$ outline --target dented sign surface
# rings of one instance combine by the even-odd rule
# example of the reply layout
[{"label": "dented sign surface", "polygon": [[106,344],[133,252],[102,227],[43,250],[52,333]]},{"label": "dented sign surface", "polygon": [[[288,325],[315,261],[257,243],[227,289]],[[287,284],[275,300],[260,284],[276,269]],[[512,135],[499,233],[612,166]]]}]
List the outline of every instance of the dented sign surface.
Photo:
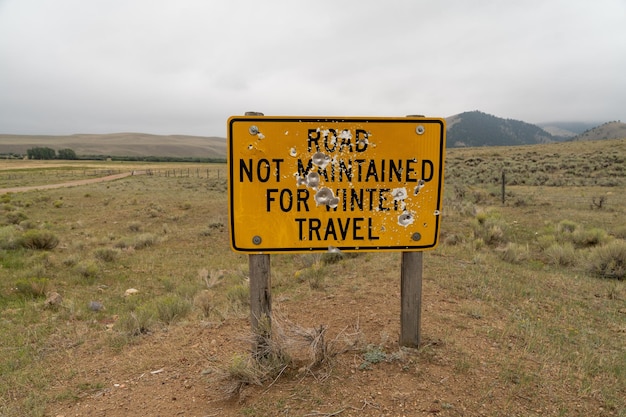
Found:
[{"label": "dented sign surface", "polygon": [[391,250],[404,251],[432,249],[437,245],[442,211],[445,144],[445,119],[410,117],[404,118],[306,117],[236,116],[228,119],[229,212],[231,247],[236,251],[255,253],[325,251],[374,251]]}]

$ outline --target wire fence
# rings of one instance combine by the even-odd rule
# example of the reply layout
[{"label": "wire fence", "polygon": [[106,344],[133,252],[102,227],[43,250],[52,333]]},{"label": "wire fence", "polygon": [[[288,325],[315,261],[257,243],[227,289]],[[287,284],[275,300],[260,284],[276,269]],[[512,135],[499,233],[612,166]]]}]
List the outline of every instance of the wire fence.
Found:
[{"label": "wire fence", "polygon": [[5,188],[38,185],[42,185],[60,183],[84,179],[101,178],[130,172],[133,175],[141,175],[154,176],[168,178],[187,178],[223,180],[227,179],[226,167],[222,167],[200,168],[191,168],[155,169],[139,169],[130,171],[118,169],[86,169],[56,170],[18,171],[4,172],[0,171],[0,188]]}]

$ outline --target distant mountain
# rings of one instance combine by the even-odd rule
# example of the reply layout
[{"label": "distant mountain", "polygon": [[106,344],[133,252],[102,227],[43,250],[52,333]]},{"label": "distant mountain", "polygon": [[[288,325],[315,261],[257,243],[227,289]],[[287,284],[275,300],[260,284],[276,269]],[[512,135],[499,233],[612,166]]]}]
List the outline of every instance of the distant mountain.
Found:
[{"label": "distant mountain", "polygon": [[478,111],[472,111],[463,113],[447,118],[447,143],[449,147],[507,146],[548,143],[557,141],[558,139],[538,126],[517,120],[501,118]]},{"label": "distant mountain", "polygon": [[565,138],[570,138],[576,136],[601,124],[601,122],[548,122],[544,123],[536,124],[546,131],[554,136]]},{"label": "distant mountain", "polygon": [[65,136],[41,136],[0,134],[0,154],[17,154],[24,155],[28,149],[35,147],[48,147],[57,150],[71,148],[78,155],[111,156],[172,157],[225,158],[226,152],[226,138],[177,135],[156,135],[140,133],[115,133],[113,134],[77,134]]},{"label": "distant mountain", "polygon": [[614,121],[612,122],[608,122],[594,128],[588,130],[573,138],[573,140],[591,140],[614,139],[619,139],[626,138],[626,124],[618,121]]},{"label": "distant mountain", "polygon": [[[208,137],[177,135],[156,135],[140,133],[116,133],[112,134],[78,134],[62,136],[0,134],[0,155],[25,155],[28,149],[35,147],[48,147],[57,151],[63,149],[72,149],[79,156],[159,157],[184,158],[226,159],[226,139],[221,137]],[[470,111],[447,118],[447,145],[453,147],[509,146],[555,142],[566,140],[593,140],[626,138],[626,124],[619,122],[609,122],[593,128],[588,123],[560,122],[542,124],[549,132],[535,125],[512,119],[504,119],[478,111]]]}]

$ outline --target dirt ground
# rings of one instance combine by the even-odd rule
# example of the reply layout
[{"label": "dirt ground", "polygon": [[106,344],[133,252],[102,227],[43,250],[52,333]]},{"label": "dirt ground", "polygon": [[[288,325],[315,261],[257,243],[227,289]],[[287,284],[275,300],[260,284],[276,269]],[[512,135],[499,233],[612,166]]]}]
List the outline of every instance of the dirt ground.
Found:
[{"label": "dirt ground", "polygon": [[79,180],[68,182],[54,184],[50,184],[31,186],[15,187],[0,189],[0,194],[23,192],[38,190],[61,188],[85,185],[94,183],[115,180],[134,175],[146,174],[142,171],[134,171],[132,172],[127,172],[101,177]]},{"label": "dirt ground", "polygon": [[[50,390],[58,394],[59,401],[49,403],[45,415],[56,417],[87,416],[177,416],[198,417],[221,416],[619,416],[619,410],[605,410],[593,392],[581,397],[575,379],[560,379],[558,370],[537,362],[515,335],[504,332],[506,317],[498,317],[501,312],[491,311],[483,317],[467,315],[477,301],[455,298],[437,285],[436,278],[425,273],[422,310],[422,343],[420,349],[401,349],[398,341],[400,322],[400,261],[394,271],[369,264],[367,278],[361,276],[359,268],[348,269],[338,284],[327,276],[328,287],[296,299],[276,297],[274,307],[285,319],[307,328],[327,327],[326,340],[340,341],[356,337],[359,345],[332,356],[320,369],[288,369],[276,379],[261,386],[251,385],[234,394],[229,393],[230,384],[221,371],[236,355],[248,355],[250,325],[245,315],[216,323],[193,319],[141,336],[117,353],[100,341],[85,340],[54,352],[59,366],[59,380]],[[385,354],[381,361],[368,361],[363,354],[373,345]],[[84,386],[82,398],[64,398],[63,393],[69,387]],[[54,186],[68,186],[120,178],[130,173],[78,182]],[[67,322],[68,332],[80,336],[82,323]],[[113,335],[109,325],[117,318],[111,317],[103,323],[93,323]]]},{"label": "dirt ground", "polygon": [[[422,345],[419,350],[400,348],[398,344],[400,306],[399,281],[381,271],[381,280],[362,287],[356,299],[347,283],[303,300],[278,299],[275,305],[286,319],[306,327],[327,326],[328,340],[358,333],[362,338],[360,348],[347,350],[331,359],[326,366],[315,370],[288,370],[278,378],[261,386],[248,386],[236,395],[228,395],[229,383],[219,374],[220,364],[228,364],[234,354],[247,354],[249,323],[246,318],[226,321],[220,324],[192,321],[141,337],[135,345],[125,348],[121,354],[113,355],[88,342],[65,351],[64,367],[81,370],[71,378],[57,381],[59,393],[65,386],[98,381],[100,385],[82,398],[59,403],[49,408],[47,415],[58,417],[83,416],[198,416],[504,416],[613,415],[614,411],[603,410],[592,394],[584,398],[574,396],[570,381],[559,381],[555,372],[530,358],[517,342],[515,335],[502,335],[499,320],[467,319],[467,302],[448,297],[431,278],[424,281]],[[368,344],[376,344],[386,353],[386,359],[376,364],[365,361],[363,352]],[[549,386],[526,378],[533,373],[546,374],[552,382]]]}]

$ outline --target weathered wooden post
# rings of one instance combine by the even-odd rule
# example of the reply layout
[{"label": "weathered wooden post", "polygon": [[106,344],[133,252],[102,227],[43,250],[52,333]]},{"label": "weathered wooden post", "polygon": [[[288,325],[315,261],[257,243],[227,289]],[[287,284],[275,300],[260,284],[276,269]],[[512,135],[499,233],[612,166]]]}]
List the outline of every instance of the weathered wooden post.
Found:
[{"label": "weathered wooden post", "polygon": [[505,203],[505,171],[503,168],[502,172],[501,181],[501,200],[503,206]]},{"label": "weathered wooden post", "polygon": [[[264,356],[267,352],[267,341],[271,335],[271,279],[270,254],[249,254],[249,261],[250,287],[250,296],[251,326],[255,339],[253,343],[253,355],[258,358]],[[258,112],[246,112],[245,116],[262,116],[265,114]]]},{"label": "weathered wooden post", "polygon": [[[400,340],[400,346],[417,348],[421,342],[421,315],[422,293],[423,252],[402,252],[401,265],[401,312],[400,325],[401,329]],[[422,115],[409,115],[406,117],[425,117]]]},{"label": "weathered wooden post", "polygon": [[267,353],[267,342],[271,336],[271,278],[270,255],[266,254],[249,254],[249,261],[250,285],[250,308],[251,314],[250,318],[251,326],[254,337],[252,349],[254,357],[264,357]]},{"label": "weathered wooden post", "polygon": [[401,277],[401,327],[400,346],[418,348],[421,342],[421,315],[422,293],[423,252],[402,252]]}]

